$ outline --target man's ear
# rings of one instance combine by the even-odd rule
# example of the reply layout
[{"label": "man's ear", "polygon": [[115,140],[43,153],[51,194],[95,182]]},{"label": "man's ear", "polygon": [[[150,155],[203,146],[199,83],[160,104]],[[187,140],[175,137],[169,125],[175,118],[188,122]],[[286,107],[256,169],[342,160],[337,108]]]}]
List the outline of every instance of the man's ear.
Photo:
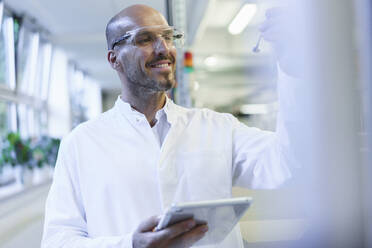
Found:
[{"label": "man's ear", "polygon": [[107,56],[108,61],[113,69],[116,70],[120,69],[119,68],[119,61],[118,63],[117,58],[115,52],[113,50],[109,50]]}]

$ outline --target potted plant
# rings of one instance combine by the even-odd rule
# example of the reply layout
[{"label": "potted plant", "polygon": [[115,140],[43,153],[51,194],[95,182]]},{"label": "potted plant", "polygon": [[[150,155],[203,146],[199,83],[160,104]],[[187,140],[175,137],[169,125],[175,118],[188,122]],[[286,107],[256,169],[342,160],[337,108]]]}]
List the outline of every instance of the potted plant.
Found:
[{"label": "potted plant", "polygon": [[9,152],[6,157],[8,158],[11,164],[14,168],[16,176],[16,181],[21,184],[25,186],[29,186],[32,182],[32,165],[31,161],[32,155],[29,143],[30,143],[30,139],[22,140],[18,133],[10,132],[7,136],[7,141],[9,144]]},{"label": "potted plant", "polygon": [[16,156],[13,144],[9,141],[8,136],[7,134],[6,136],[1,139],[0,140],[0,156],[1,154],[0,161],[1,170],[0,173],[0,185],[5,185],[15,181],[14,169],[17,164]]}]

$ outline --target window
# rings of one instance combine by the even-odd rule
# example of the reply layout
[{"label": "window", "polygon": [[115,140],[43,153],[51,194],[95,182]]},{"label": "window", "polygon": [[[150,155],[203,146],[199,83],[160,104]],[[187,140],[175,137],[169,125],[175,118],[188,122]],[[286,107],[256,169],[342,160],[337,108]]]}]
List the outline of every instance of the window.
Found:
[{"label": "window", "polygon": [[40,97],[40,100],[44,101],[47,100],[48,96],[49,85],[50,75],[50,69],[52,53],[52,45],[46,42],[44,42],[40,44],[38,60],[38,64],[36,80],[35,88],[36,90],[36,96]]},{"label": "window", "polygon": [[4,25],[4,21],[1,21],[1,25],[0,30],[1,30],[0,39],[0,84],[6,84],[6,61],[5,56],[6,58],[5,44],[5,40]]},{"label": "window", "polygon": [[0,101],[0,137],[4,137],[7,132],[9,124],[9,120],[8,107],[6,102]]},{"label": "window", "polygon": [[29,116],[27,112],[27,105],[23,104],[18,104],[17,109],[18,118],[18,122],[19,132],[22,137],[29,137],[29,125],[28,127],[29,119],[28,121]]},{"label": "window", "polygon": [[84,73],[80,70],[71,65],[70,67],[69,82],[69,91],[71,108],[72,116],[72,127],[76,126],[80,123],[87,120],[86,113],[86,109],[84,105],[83,106],[84,90],[84,83],[85,77]]},{"label": "window", "polygon": [[20,30],[19,37],[18,49],[17,60],[17,81],[19,85],[17,87],[17,91],[31,96],[34,95],[36,86],[36,75],[38,63],[39,36],[39,34],[30,30],[23,25]]},{"label": "window", "polygon": [[13,19],[5,13],[2,22],[1,20],[0,49],[0,85],[4,85],[8,88],[13,89],[15,88],[15,72],[14,49],[14,30]]},{"label": "window", "polygon": [[16,119],[15,104],[11,102],[5,101],[0,100],[0,137],[4,137],[9,131],[15,131],[17,130]]}]

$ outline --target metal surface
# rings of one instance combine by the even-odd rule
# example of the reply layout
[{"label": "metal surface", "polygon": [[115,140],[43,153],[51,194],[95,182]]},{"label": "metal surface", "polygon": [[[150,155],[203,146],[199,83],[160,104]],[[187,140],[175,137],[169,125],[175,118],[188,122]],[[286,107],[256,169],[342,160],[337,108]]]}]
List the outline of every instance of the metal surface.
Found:
[{"label": "metal surface", "polygon": [[[177,65],[176,70],[176,76],[177,86],[175,99],[177,103],[183,106],[187,107],[191,107],[191,102],[189,86],[189,81],[187,76],[184,70],[183,61],[184,63],[184,48],[177,48],[177,56],[176,61]],[[172,22],[174,26],[181,30],[185,31],[185,35],[187,38],[186,6],[185,0],[173,0],[172,3],[172,14],[171,14],[173,18]]]}]

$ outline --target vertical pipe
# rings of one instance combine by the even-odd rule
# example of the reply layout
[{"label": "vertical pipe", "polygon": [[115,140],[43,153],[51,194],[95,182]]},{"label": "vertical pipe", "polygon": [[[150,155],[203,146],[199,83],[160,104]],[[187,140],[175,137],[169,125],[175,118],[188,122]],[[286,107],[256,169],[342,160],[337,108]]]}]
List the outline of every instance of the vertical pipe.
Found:
[{"label": "vertical pipe", "polygon": [[365,247],[372,247],[372,168],[372,70],[371,72],[372,64],[372,34],[370,30],[372,27],[372,3],[368,0],[359,0],[357,5],[358,17],[358,23],[360,32],[359,34],[361,39],[360,46],[360,58],[362,87],[363,106],[364,110],[363,115],[365,122],[363,136],[365,145],[363,151],[364,151],[363,176],[363,180],[364,220],[364,233]]},{"label": "vertical pipe", "polygon": [[172,0],[165,0],[166,11],[168,24],[171,26],[173,26],[173,22],[172,7]]},{"label": "vertical pipe", "polygon": [[[300,193],[309,222],[308,229],[297,247],[331,247],[340,248],[363,247],[362,238],[361,189],[360,190],[361,166],[359,146],[357,133],[358,127],[356,112],[358,100],[356,94],[356,70],[353,37],[353,2],[348,0],[306,0],[302,1],[293,1],[292,5],[295,13],[299,13],[300,19],[292,21],[286,25],[295,26],[299,38],[294,41],[299,42],[303,49],[303,54],[297,55],[298,64],[302,65],[303,77],[298,86],[299,90],[296,104],[305,119],[298,127],[295,147],[299,147],[300,162],[303,168],[301,177],[303,184]],[[292,46],[298,47],[299,43]]]},{"label": "vertical pipe", "polygon": [[0,0],[0,32],[1,30],[3,14],[4,7],[4,3]]},{"label": "vertical pipe", "polygon": [[[189,107],[191,106],[191,100],[189,88],[189,83],[184,72],[184,68],[183,64],[184,58],[184,48],[177,48],[177,58],[176,77],[177,83],[176,96],[175,98],[177,103],[182,106]],[[171,2],[172,10],[171,14],[172,18],[172,22],[174,26],[181,30],[187,35],[186,4],[186,0],[172,0]]]}]

